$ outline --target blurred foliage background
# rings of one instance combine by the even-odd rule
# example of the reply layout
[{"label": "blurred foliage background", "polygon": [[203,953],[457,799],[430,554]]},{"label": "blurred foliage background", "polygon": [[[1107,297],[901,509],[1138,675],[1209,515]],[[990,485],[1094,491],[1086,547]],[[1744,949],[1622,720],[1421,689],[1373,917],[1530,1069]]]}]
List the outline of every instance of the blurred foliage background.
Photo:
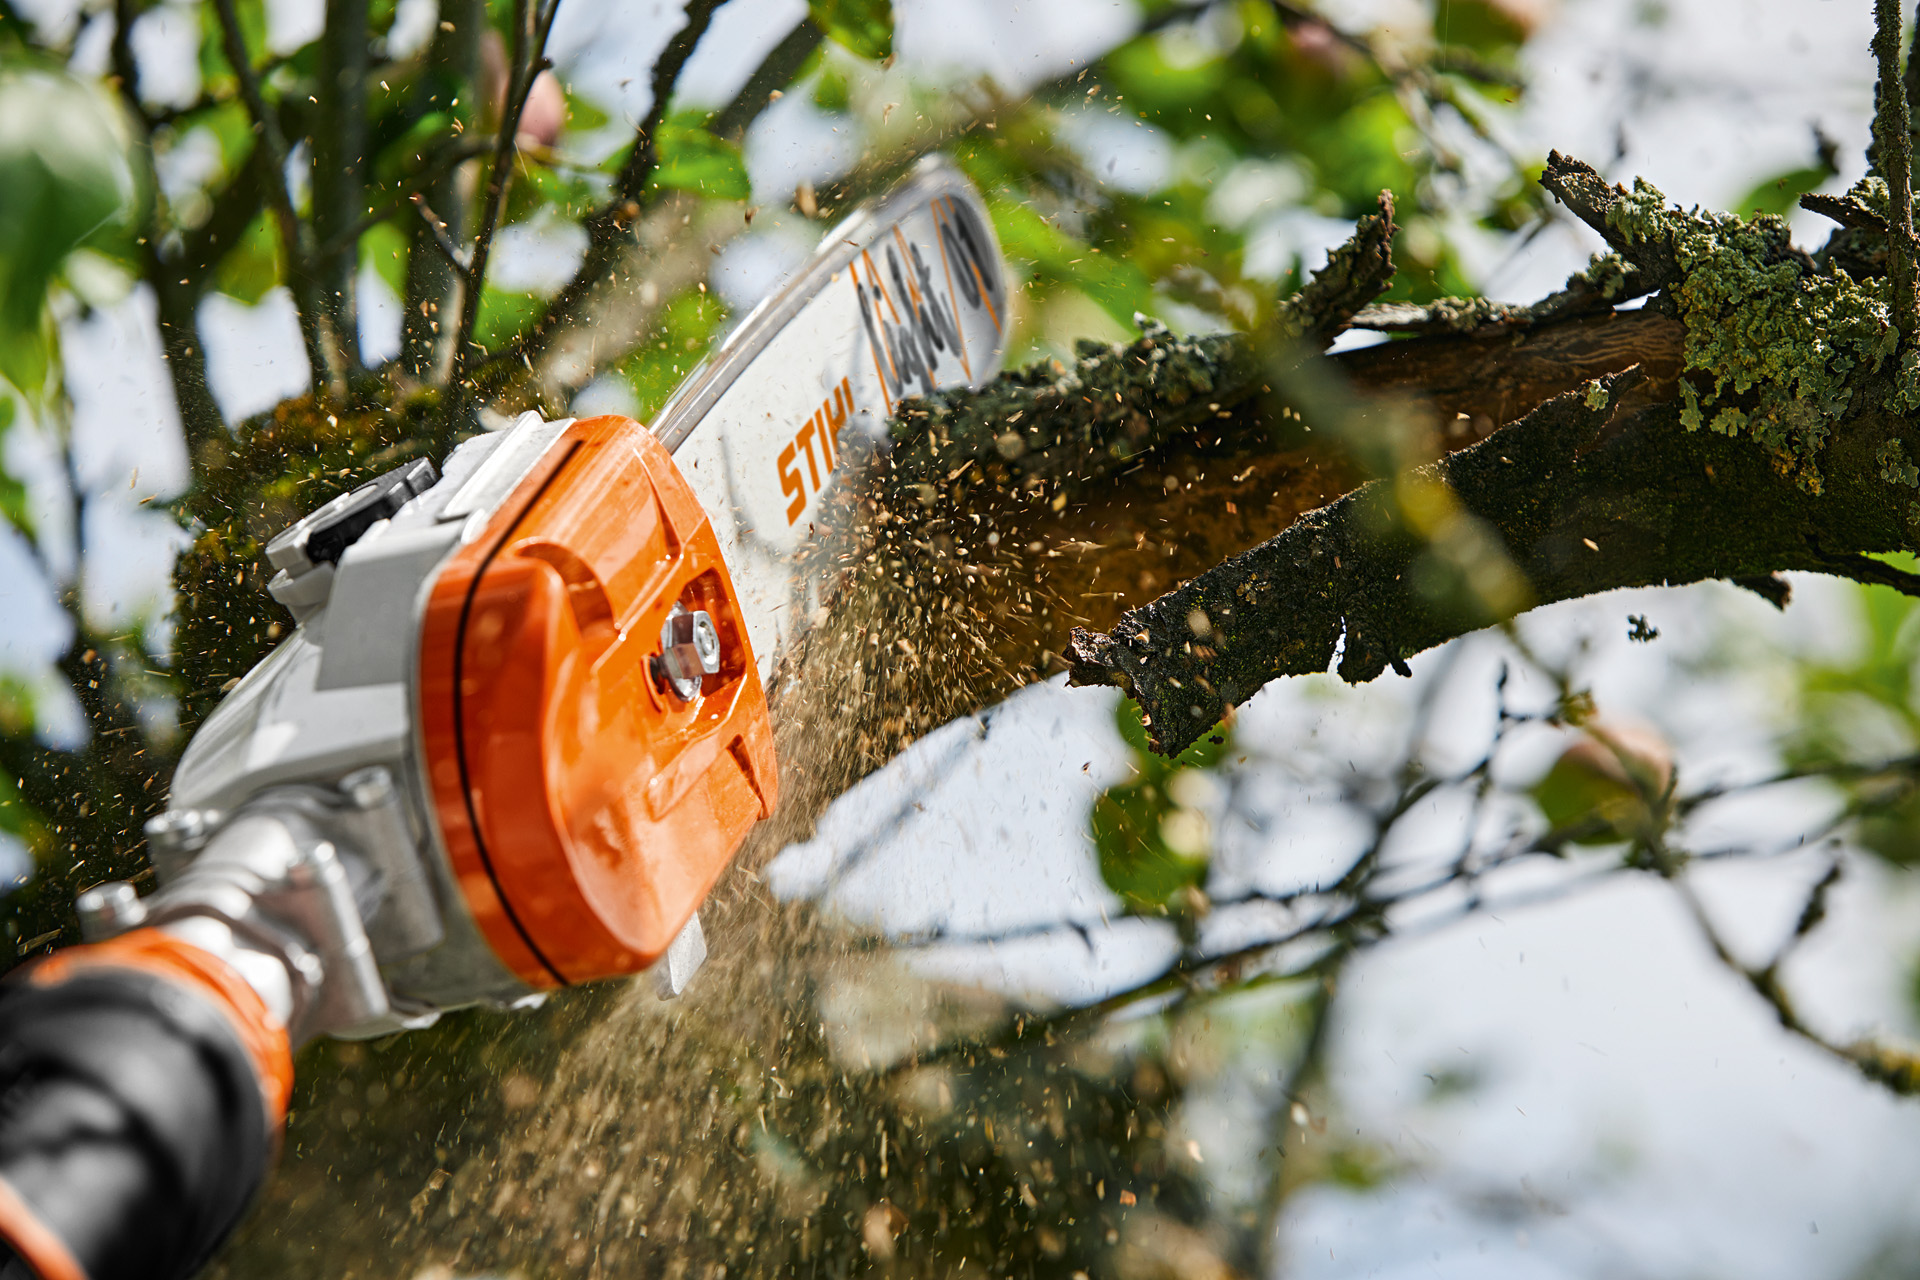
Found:
[{"label": "blurred foliage background", "polygon": [[[953,156],[984,194],[1020,292],[1011,364],[1070,355],[1075,339],[1127,337],[1139,311],[1189,330],[1261,330],[1304,271],[1389,189],[1398,212],[1396,300],[1475,294],[1464,245],[1482,235],[1524,243],[1548,223],[1536,156],[1512,149],[1524,51],[1543,10],[1519,0],[1432,0],[1381,26],[1341,25],[1292,0],[1142,1],[1113,47],[1015,86],[903,63],[887,0],[814,0],[718,104],[675,93],[681,70],[724,4],[691,0],[655,62],[625,68],[655,89],[638,120],[576,82],[592,39],[543,66],[554,0],[331,0],[304,26],[254,0],[89,0],[67,7],[0,0],[0,510],[19,570],[57,609],[38,659],[0,671],[0,849],[11,890],[0,909],[8,965],[76,940],[72,896],[103,879],[150,880],[140,841],[187,735],[291,624],[265,593],[264,541],[306,510],[409,457],[434,456],[523,408],[652,410],[834,221],[934,148]],[[1690,802],[1663,742],[1607,721],[1584,693],[1578,666],[1529,658],[1547,698],[1508,708],[1478,763],[1435,765],[1417,734],[1338,785],[1374,835],[1356,859],[1299,920],[1226,953],[1202,939],[1221,911],[1275,896],[1222,885],[1215,854],[1250,751],[1229,725],[1173,762],[1152,756],[1130,708],[1115,723],[1132,770],[1091,805],[1088,844],[1118,912],[1172,931],[1166,971],[1090,1008],[1034,1008],[907,975],[887,944],[735,884],[714,909],[735,937],[707,979],[708,1002],[666,1012],[623,989],[572,993],[534,1014],[466,1013],[397,1041],[307,1051],[283,1168],[220,1274],[926,1274],[1202,1276],[1273,1273],[1281,1207],[1304,1186],[1375,1187],[1397,1175],[1396,1156],[1335,1124],[1323,1053],[1344,962],[1388,933],[1389,911],[1422,892],[1383,851],[1406,814],[1447,792],[1511,821],[1481,855],[1671,875]],[[1820,779],[1857,848],[1903,871],[1920,857],[1915,603],[1860,588],[1869,641],[1859,654],[1795,667],[1783,768]],[[125,517],[127,477],[94,466],[78,422],[97,369],[75,363],[86,327],[134,301],[135,343],[164,354],[162,430],[178,432],[186,473]],[[1256,1171],[1228,1191],[1204,1179],[1179,1117],[1195,1082],[1241,1079]],[[223,389],[210,348],[271,313],[294,320],[297,374],[259,375],[273,402]],[[133,535],[179,550],[169,590],[143,603],[98,588]],[[1836,173],[1833,144],[1817,138],[1810,162],[1758,183],[1740,210],[1777,212]],[[755,183],[751,159],[779,105],[785,146],[817,152],[789,188]],[[1500,734],[1525,724],[1557,736],[1531,772],[1499,773]],[[1473,1091],[1465,1071],[1432,1080],[1436,1098]]]},{"label": "blurred foliage background", "polygon": [[[1024,287],[1011,363],[1067,352],[1076,338],[1124,335],[1141,311],[1197,329],[1259,328],[1311,253],[1391,189],[1402,215],[1400,297],[1470,293],[1448,233],[1461,217],[1508,230],[1545,217],[1527,162],[1503,153],[1482,121],[1523,91],[1514,69],[1529,10],[1497,0],[1445,0],[1446,25],[1372,39],[1346,33],[1305,8],[1262,0],[1145,7],[1136,37],[1017,96],[986,80],[927,83],[894,64],[887,4],[816,3],[721,109],[675,104],[672,74],[719,5],[697,2],[654,73],[661,93],[637,135],[551,73],[530,70],[553,11],[528,4],[335,4],[304,44],[273,44],[269,11],[255,4],[126,3],[45,12],[0,8],[0,290],[0,430],[14,437],[0,499],[12,536],[61,608],[69,638],[50,669],[10,671],[0,693],[8,794],[0,798],[0,830],[27,854],[4,923],[17,957],[72,938],[71,896],[94,881],[141,875],[140,824],[160,807],[176,750],[223,691],[283,634],[289,621],[264,594],[263,541],[304,511],[407,457],[431,455],[529,402],[560,413],[582,389],[642,416],[658,407],[737,315],[706,277],[711,252],[755,236],[786,255],[935,146],[948,149],[988,197],[997,234]],[[191,467],[184,489],[156,504],[191,540],[169,598],[139,607],[89,596],[96,514],[113,482],[87,472],[74,437],[74,409],[61,335],[132,293],[151,298],[171,396]],[[233,421],[208,384],[209,302],[290,299],[300,320],[309,391]],[[804,95],[817,122],[858,141],[854,160],[791,191],[753,191],[740,147],[748,126],[785,95]],[[509,263],[517,242],[561,264],[544,291],[486,278],[471,298],[462,283],[478,242]],[[595,330],[594,363],[516,382],[580,329]],[[360,317],[399,304],[399,349]],[[1124,181],[1092,171],[1089,154],[1138,171]],[[1335,224],[1291,234],[1302,216]],[[1148,139],[1091,142],[1119,129]],[[593,296],[610,279],[618,304]]]}]

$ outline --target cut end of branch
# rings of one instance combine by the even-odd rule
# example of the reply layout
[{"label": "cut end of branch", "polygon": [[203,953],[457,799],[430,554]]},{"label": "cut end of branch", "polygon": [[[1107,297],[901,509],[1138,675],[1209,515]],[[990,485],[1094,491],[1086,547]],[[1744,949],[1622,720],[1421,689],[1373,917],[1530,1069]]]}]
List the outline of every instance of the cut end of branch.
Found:
[{"label": "cut end of branch", "polygon": [[1115,642],[1110,635],[1074,626],[1064,657],[1068,668],[1068,684],[1072,687],[1115,687],[1129,690],[1132,683],[1117,658]]},{"label": "cut end of branch", "polygon": [[1389,288],[1395,273],[1391,247],[1396,230],[1392,193],[1382,190],[1378,198],[1378,212],[1359,218],[1352,238],[1331,252],[1326,266],[1315,272],[1303,290],[1283,304],[1283,312],[1295,327],[1298,334],[1318,342],[1323,349],[1353,323],[1353,318]]},{"label": "cut end of branch", "polygon": [[1602,237],[1614,252],[1637,270],[1636,293],[1653,292],[1679,280],[1681,273],[1668,236],[1659,229],[1656,213],[1666,208],[1665,198],[1649,186],[1638,182],[1634,191],[1608,183],[1595,169],[1581,161],[1552,151],[1540,179],[1541,184],[1573,214]]},{"label": "cut end of branch", "polygon": [[1886,219],[1854,197],[1810,193],[1801,196],[1799,202],[1802,208],[1828,218],[1844,227],[1884,234],[1889,229]]}]

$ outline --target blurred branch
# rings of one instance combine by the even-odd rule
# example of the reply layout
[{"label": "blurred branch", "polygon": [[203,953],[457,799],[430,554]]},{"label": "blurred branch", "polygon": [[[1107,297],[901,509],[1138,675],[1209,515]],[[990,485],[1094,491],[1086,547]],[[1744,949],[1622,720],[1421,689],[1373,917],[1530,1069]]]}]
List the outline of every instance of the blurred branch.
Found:
[{"label": "blurred branch", "polygon": [[[668,114],[679,75],[710,24],[714,13],[724,0],[688,0],[684,24],[653,64],[651,75],[652,100],[607,203],[585,218],[589,244],[577,271],[548,306],[539,322],[493,362],[494,368],[537,367],[561,334],[585,322],[597,293],[613,284],[620,264],[638,239],[638,220],[649,202],[647,183],[658,163],[657,134]],[[748,81],[754,84],[769,64],[792,55],[788,44],[797,38],[790,33]],[[741,128],[753,117],[743,106]],[[697,260],[703,275],[705,260]]]},{"label": "blurred branch", "polygon": [[448,384],[454,419],[460,416],[468,399],[465,377],[470,347],[480,308],[493,239],[500,219],[518,153],[518,127],[534,82],[551,65],[544,51],[561,0],[516,0],[514,12],[514,39],[507,96],[481,214],[465,278],[466,287],[453,344],[453,362]]},{"label": "blurred branch", "polygon": [[[321,254],[333,253],[358,240],[374,227],[388,220],[411,204],[423,199],[432,200],[431,190],[464,162],[494,150],[496,143],[494,138],[481,137],[463,140],[448,146],[426,167],[396,188],[393,195],[373,207],[340,235],[320,246]],[[453,235],[452,222],[443,219],[441,224]]]},{"label": "blurred branch", "polygon": [[[188,117],[226,105],[235,100],[235,92],[205,93],[189,104],[145,108],[144,114],[149,126],[156,128],[175,124]],[[256,74],[263,80],[271,77],[273,73],[292,60],[293,54],[269,54],[255,63]]]},{"label": "blurred branch", "polygon": [[1332,957],[1317,991],[1307,998],[1309,1021],[1305,1043],[1276,1093],[1276,1104],[1268,1123],[1273,1136],[1262,1152],[1266,1183],[1255,1230],[1236,1233],[1243,1252],[1236,1260],[1244,1276],[1275,1276],[1283,1274],[1280,1221],[1285,1205],[1288,1186],[1285,1175],[1289,1132],[1301,1127],[1295,1124],[1295,1108],[1303,1106],[1302,1097],[1311,1084],[1324,1072],[1331,1036],[1334,1002],[1343,968],[1344,956]]},{"label": "blurred branch", "polygon": [[733,99],[717,113],[709,124],[710,131],[721,138],[738,139],[769,104],[773,93],[788,85],[826,39],[824,33],[809,17],[803,17],[763,60]]},{"label": "blurred branch", "polygon": [[1913,151],[1912,122],[1903,77],[1901,0],[1875,0],[1876,33],[1872,45],[1878,68],[1877,99],[1873,130],[1877,164],[1888,185],[1890,223],[1888,240],[1892,322],[1903,341],[1911,342],[1920,332],[1920,285],[1916,278],[1916,245],[1913,221]]},{"label": "blurred branch", "polygon": [[274,213],[294,295],[313,384],[323,397],[336,399],[344,393],[345,377],[326,310],[316,292],[311,267],[313,259],[310,228],[301,220],[294,205],[287,172],[289,151],[276,113],[270,109],[262,94],[259,77],[251,62],[233,0],[214,0],[222,34],[224,53],[236,77],[267,171],[264,176],[268,204]]},{"label": "blurred branch", "polygon": [[[1615,754],[1642,801],[1639,816],[1627,822],[1595,812],[1590,820],[1543,832],[1500,816],[1518,802],[1537,814],[1529,787],[1502,782],[1501,752],[1516,724],[1566,724],[1565,711],[1585,699],[1570,674],[1533,656],[1520,636],[1509,633],[1521,660],[1547,678],[1558,692],[1541,710],[1515,710],[1509,703],[1506,663],[1496,686],[1499,713],[1486,749],[1473,764],[1443,777],[1428,771],[1423,760],[1427,719],[1451,693],[1454,666],[1432,672],[1414,710],[1401,758],[1385,795],[1376,794],[1382,773],[1349,777],[1339,764],[1323,782],[1336,786],[1341,803],[1366,815],[1373,828],[1365,845],[1330,882],[1282,893],[1253,890],[1200,900],[1200,916],[1238,910],[1231,936],[1245,939],[1251,924],[1245,909],[1270,906],[1281,914],[1264,934],[1219,952],[1193,940],[1161,972],[1092,1003],[1051,1013],[1026,1013],[985,1033],[947,1041],[917,1055],[916,1064],[1009,1049],[1018,1041],[1090,1032],[1123,1010],[1150,1006],[1163,1015],[1264,982],[1330,979],[1349,956],[1388,939],[1426,936],[1472,915],[1562,900],[1627,872],[1652,871],[1678,889],[1718,959],[1742,977],[1773,1009],[1782,1026],[1899,1093],[1920,1093],[1920,1058],[1872,1040],[1840,1045],[1806,1023],[1782,980],[1782,968],[1825,919],[1844,867],[1836,845],[1856,820],[1904,804],[1911,788],[1873,788],[1777,848],[1748,845],[1696,855],[1670,843],[1677,824],[1710,802],[1747,797],[1789,781],[1817,778],[1846,782],[1915,774],[1920,757],[1906,756],[1866,763],[1834,761],[1798,766],[1731,787],[1721,784],[1676,797],[1674,772],[1631,768],[1633,754],[1593,719],[1583,720],[1583,734]],[[1809,888],[1791,931],[1763,967],[1744,964],[1725,941],[1685,877],[1689,866],[1706,861],[1763,859],[1798,853],[1829,839],[1836,843],[1823,875]],[[1442,792],[1466,801],[1459,852],[1415,861],[1384,856],[1406,818]],[[1073,931],[1092,949],[1091,923],[1071,922],[968,935],[940,931],[888,937],[890,945],[994,945]],[[1487,876],[1546,858],[1568,868],[1544,883],[1537,874],[1524,879],[1530,887],[1489,895],[1480,886]],[[1587,842],[1592,852],[1576,853],[1569,842]]]},{"label": "blurred branch", "polygon": [[[230,245],[259,207],[259,186],[252,180],[257,171],[258,147],[231,184],[217,198],[208,221],[183,239],[179,263],[162,260],[161,247],[167,240],[158,199],[149,202],[145,228],[139,244],[141,275],[155,292],[163,352],[191,459],[204,442],[219,439],[226,433],[223,416],[207,382],[205,354],[197,329],[197,307],[211,270],[213,245],[224,231]],[[120,96],[136,119],[146,121],[144,144],[137,152],[151,190],[159,190],[150,137],[153,123],[139,100],[137,60],[131,46],[131,31],[136,16],[132,0],[116,0],[114,33],[110,53]],[[230,215],[238,207],[244,207],[244,214],[234,226]]]},{"label": "blurred branch", "polygon": [[1845,1045],[1829,1038],[1804,1020],[1780,973],[1781,964],[1802,939],[1824,919],[1826,896],[1839,877],[1841,864],[1836,857],[1828,871],[1809,892],[1794,931],[1767,965],[1758,967],[1743,962],[1723,936],[1692,885],[1680,874],[1668,877],[1716,959],[1745,982],[1769,1006],[1781,1027],[1828,1055],[1853,1067],[1868,1079],[1901,1096],[1920,1096],[1920,1055],[1869,1037]]},{"label": "blurred branch", "polygon": [[[657,134],[670,110],[672,98],[682,70],[710,25],[715,12],[725,0],[689,0],[685,13],[685,24],[654,63],[651,82],[652,98],[647,116],[637,130],[633,147],[615,182],[613,203],[595,215],[611,221],[619,206],[640,200],[658,163]],[[777,47],[767,61],[781,53],[781,47]]]},{"label": "blurred branch", "polygon": [[[478,138],[470,135],[481,120],[480,101],[481,41],[487,28],[485,0],[448,0],[440,6],[441,22],[425,57],[419,110],[445,113],[460,134],[369,218],[379,220],[403,209],[409,197],[418,191],[437,212],[452,240],[463,241],[471,222],[471,194],[459,171],[463,162],[498,148],[498,137]],[[416,223],[411,229],[402,304],[402,340],[399,364],[407,377],[422,383],[439,383],[451,370],[457,317],[464,280],[428,243],[429,229]]]},{"label": "blurred branch", "polygon": [[316,92],[317,114],[311,130],[310,170],[311,178],[312,238],[318,242],[311,265],[346,375],[359,371],[360,363],[355,288],[357,235],[352,232],[364,212],[364,175],[367,141],[368,0],[326,0],[324,26],[320,40]]},{"label": "blurred branch", "polygon": [[472,277],[471,268],[453,242],[446,226],[438,217],[420,194],[416,193],[411,198],[411,202],[420,220],[427,229],[434,245],[438,248],[446,262],[458,277],[471,285]]}]

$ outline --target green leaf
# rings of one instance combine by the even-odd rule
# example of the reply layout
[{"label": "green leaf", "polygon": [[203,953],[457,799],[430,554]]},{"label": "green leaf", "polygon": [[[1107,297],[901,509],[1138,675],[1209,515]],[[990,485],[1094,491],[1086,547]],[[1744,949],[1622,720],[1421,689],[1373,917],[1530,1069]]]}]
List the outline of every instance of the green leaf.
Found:
[{"label": "green leaf", "polygon": [[1032,262],[1039,278],[1078,288],[1121,324],[1131,330],[1134,313],[1153,309],[1151,286],[1141,269],[1119,256],[1102,253],[1052,226],[1030,206],[1017,199],[996,195],[988,197],[989,212],[997,235],[1009,260]]},{"label": "green leaf", "polygon": [[130,223],[138,198],[130,132],[115,100],[102,88],[57,69],[22,60],[0,67],[0,218],[0,374],[24,390],[37,391],[44,379],[53,346],[43,312],[48,289],[69,252],[110,229],[121,229]]},{"label": "green leaf", "polygon": [[1182,800],[1201,774],[1217,764],[1228,747],[1225,731],[1202,739],[1171,761],[1151,753],[1137,704],[1124,698],[1116,709],[1116,726],[1133,754],[1134,776],[1130,781],[1108,789],[1097,799],[1089,820],[1102,878],[1135,915],[1186,911],[1186,891],[1204,885],[1211,861],[1212,839],[1205,815]]},{"label": "green leaf", "polygon": [[819,110],[831,114],[845,113],[849,108],[851,103],[851,83],[840,67],[829,64],[822,69],[814,84],[812,101]]},{"label": "green leaf", "polygon": [[520,197],[509,201],[509,220],[515,222],[533,217],[540,208],[546,207],[567,220],[577,220],[585,217],[605,200],[608,186],[605,179],[578,169],[535,163],[523,163],[514,191]]},{"label": "green leaf", "polygon": [[408,242],[406,236],[399,230],[393,220],[372,227],[359,241],[359,261],[364,266],[370,266],[393,291],[397,299],[406,297],[406,286]]},{"label": "green leaf", "polygon": [[1167,826],[1181,822],[1184,811],[1173,805],[1162,786],[1145,781],[1110,788],[1096,802],[1090,818],[1102,879],[1125,903],[1129,911],[1139,913],[1155,912],[1168,905],[1177,893],[1204,882],[1210,861],[1206,853],[1170,847],[1167,838]]},{"label": "green leaf", "polygon": [[1643,836],[1656,822],[1648,799],[1660,797],[1672,782],[1672,763],[1668,748],[1658,737],[1638,728],[1615,726],[1610,728],[1592,725],[1566,749],[1544,777],[1531,790],[1531,796],[1555,831],[1584,829],[1576,844],[1605,844]]},{"label": "green leaf", "polygon": [[608,124],[611,118],[609,113],[590,100],[567,89],[565,93],[566,113],[566,124],[569,129],[577,131],[588,131],[600,128]]},{"label": "green leaf", "polygon": [[212,288],[252,305],[282,280],[281,243],[268,214],[262,213],[256,217],[217,264],[212,281]]},{"label": "green leaf", "polygon": [[1530,33],[1531,24],[1520,7],[1484,0],[1439,0],[1433,34],[1440,45],[1466,48],[1484,57],[1507,58],[1515,55]]},{"label": "green leaf", "polygon": [[638,414],[643,420],[656,412],[712,346],[727,315],[727,309],[711,292],[687,289],[666,303],[652,323],[648,338],[616,366],[635,391]]},{"label": "green leaf", "polygon": [[809,13],[813,22],[833,40],[857,55],[878,61],[892,56],[894,21],[891,0],[809,0]]},{"label": "green leaf", "polygon": [[[0,468],[0,516],[15,528],[30,536],[34,531],[26,487],[19,479],[5,470]],[[0,389],[0,457],[4,456],[5,435],[13,425],[17,415],[17,403],[13,396]],[[0,733],[10,732],[5,725],[6,690],[0,686]]]},{"label": "green leaf", "polygon": [[659,160],[648,186],[684,190],[720,199],[746,200],[751,197],[751,184],[739,148],[716,137],[704,127],[705,112],[676,112],[663,122],[656,143]]},{"label": "green leaf", "polygon": [[1732,211],[1746,219],[1762,214],[1785,216],[1796,208],[1800,196],[1817,189],[1833,176],[1835,171],[1830,167],[1815,166],[1791,170],[1759,183],[1732,207]]},{"label": "green leaf", "polygon": [[456,116],[446,111],[431,111],[424,114],[396,139],[381,149],[374,162],[374,174],[381,183],[393,183],[426,167],[432,157],[458,137]]}]

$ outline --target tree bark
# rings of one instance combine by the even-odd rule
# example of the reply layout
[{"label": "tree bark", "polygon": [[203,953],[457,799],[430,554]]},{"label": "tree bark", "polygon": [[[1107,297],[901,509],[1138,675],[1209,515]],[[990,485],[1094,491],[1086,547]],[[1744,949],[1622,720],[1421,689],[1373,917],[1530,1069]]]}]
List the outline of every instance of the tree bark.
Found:
[{"label": "tree bark", "polygon": [[[1549,391],[1625,358],[1640,367],[1561,395],[1458,453],[1375,480],[1125,616],[1107,633],[1077,628],[1066,656],[1074,684],[1118,684],[1141,702],[1157,749],[1175,754],[1274,677],[1336,669],[1351,682],[1371,679],[1427,648],[1535,605],[1625,587],[1727,578],[1749,582],[1782,603],[1770,575],[1782,569],[1824,570],[1913,591],[1919,580],[1867,557],[1910,545],[1920,519],[1895,342],[1875,335],[1892,326],[1885,304],[1844,276],[1835,285],[1767,226],[1666,211],[1654,191],[1610,188],[1590,168],[1554,155],[1542,182],[1628,258],[1640,282],[1663,290],[1645,311],[1553,325],[1503,349],[1499,333],[1374,348],[1349,360],[1350,369],[1373,386],[1415,387],[1449,409],[1472,404],[1503,418],[1523,392]],[[1780,357],[1799,304],[1811,298],[1825,306],[1819,349],[1789,350],[1795,382],[1754,386],[1748,371]],[[1837,367],[1843,372],[1821,384],[1829,418],[1807,425],[1804,407],[1783,397]],[[1768,425],[1787,410],[1817,444],[1815,468]],[[1729,295],[1741,309],[1735,337],[1687,328],[1729,323],[1712,308]],[[1556,371],[1543,352],[1583,349],[1583,361]],[[1347,436],[1362,438],[1358,409],[1347,407]]]}]

